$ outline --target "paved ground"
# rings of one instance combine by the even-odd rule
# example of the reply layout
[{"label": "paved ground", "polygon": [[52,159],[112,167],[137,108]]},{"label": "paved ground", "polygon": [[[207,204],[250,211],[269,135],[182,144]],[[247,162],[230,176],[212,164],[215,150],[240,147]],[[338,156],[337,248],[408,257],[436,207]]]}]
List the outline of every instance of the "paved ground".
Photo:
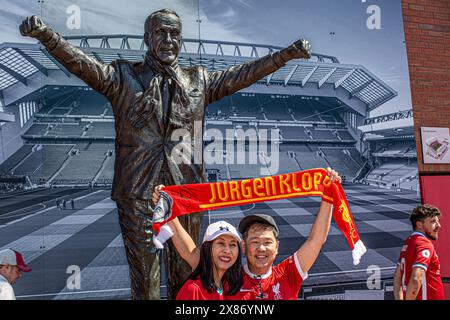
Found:
[{"label": "paved ground", "polygon": [[[53,189],[19,195],[8,198],[0,198],[0,248],[10,247],[22,252],[34,270],[26,275],[14,286],[18,299],[130,299],[128,272],[115,204],[110,198],[110,190],[74,189]],[[380,268],[382,277],[391,277],[403,241],[411,232],[408,214],[420,201],[416,193],[387,190],[361,185],[345,185],[345,189],[361,238],[369,249],[358,266],[353,266],[351,253],[344,237],[333,222],[327,242],[304,285],[328,284],[367,279],[367,268],[374,265]],[[281,235],[278,262],[294,252],[306,239],[320,204],[320,198],[299,198],[212,211],[204,216],[203,231],[209,222],[225,219],[236,226],[244,215],[258,212],[272,215],[279,225]],[[75,198],[75,209],[59,210],[55,208],[55,198]],[[81,272],[81,289],[74,289],[67,286],[68,279],[77,267]],[[161,289],[163,297],[166,293],[164,282]]]}]

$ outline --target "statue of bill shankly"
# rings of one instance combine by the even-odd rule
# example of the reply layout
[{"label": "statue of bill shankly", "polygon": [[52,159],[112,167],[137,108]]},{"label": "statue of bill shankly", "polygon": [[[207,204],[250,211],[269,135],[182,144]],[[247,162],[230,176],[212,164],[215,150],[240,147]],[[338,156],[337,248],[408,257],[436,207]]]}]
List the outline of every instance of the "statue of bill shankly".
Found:
[{"label": "statue of bill shankly", "polygon": [[[151,203],[154,186],[206,182],[203,163],[197,164],[176,163],[171,155],[178,142],[170,139],[173,131],[181,128],[189,130],[194,138],[194,122],[203,123],[206,106],[253,84],[282,67],[291,59],[311,58],[311,50],[308,41],[301,39],[280,51],[249,62],[220,71],[210,72],[203,66],[181,68],[178,63],[182,36],[181,18],[172,10],[164,9],[151,13],[145,21],[144,41],[148,47],[144,61],[137,63],[119,59],[109,64],[102,63],[90,57],[68,42],[60,35],[45,25],[41,19],[35,16],[28,17],[21,24],[20,31],[23,36],[30,36],[40,41],[51,55],[65,67],[95,90],[104,95],[111,103],[115,119],[115,163],[112,198],[117,204],[120,225],[130,272],[132,299],[160,299],[160,265],[159,256],[153,249],[151,233],[147,232],[152,215]],[[170,240],[164,254],[168,278],[168,298],[174,299],[180,287],[191,272],[190,268],[178,255]],[[199,213],[180,217],[181,223],[198,244],[201,218]]]}]

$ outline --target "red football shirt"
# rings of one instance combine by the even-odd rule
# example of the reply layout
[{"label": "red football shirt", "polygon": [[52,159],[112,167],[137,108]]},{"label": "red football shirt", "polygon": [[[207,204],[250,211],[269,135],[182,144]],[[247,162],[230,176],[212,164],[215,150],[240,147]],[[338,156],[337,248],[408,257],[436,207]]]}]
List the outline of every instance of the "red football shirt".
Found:
[{"label": "red football shirt", "polygon": [[176,300],[224,300],[224,293],[220,294],[216,291],[209,293],[203,286],[201,282],[200,278],[196,279],[197,280],[188,279],[179,291],[176,297]]},{"label": "red football shirt", "polygon": [[303,272],[298,261],[296,254],[286,259],[263,275],[258,276],[254,274],[249,270],[247,265],[244,266],[244,283],[239,292],[235,295],[226,297],[227,300],[297,300],[299,291],[303,281],[307,278],[308,274]]},{"label": "red football shirt", "polygon": [[426,271],[426,275],[423,279],[421,288],[417,296],[416,300],[444,300],[444,291],[440,273],[440,265],[438,256],[431,241],[422,233],[416,231],[406,240],[406,244],[402,248],[398,264],[400,265],[402,281],[402,288],[405,295],[406,293],[407,287],[414,267],[420,267]]}]

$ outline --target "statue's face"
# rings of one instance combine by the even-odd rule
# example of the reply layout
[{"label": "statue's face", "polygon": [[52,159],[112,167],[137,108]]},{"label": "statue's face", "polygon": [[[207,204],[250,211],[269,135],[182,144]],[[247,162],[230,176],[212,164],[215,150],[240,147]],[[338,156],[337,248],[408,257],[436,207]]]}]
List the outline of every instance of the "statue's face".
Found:
[{"label": "statue's face", "polygon": [[149,47],[153,52],[156,57],[158,57],[161,63],[170,65],[177,60],[180,51],[181,39],[181,22],[179,18],[172,14],[162,14],[154,17],[150,24],[150,30],[148,30],[148,38],[147,43]]}]

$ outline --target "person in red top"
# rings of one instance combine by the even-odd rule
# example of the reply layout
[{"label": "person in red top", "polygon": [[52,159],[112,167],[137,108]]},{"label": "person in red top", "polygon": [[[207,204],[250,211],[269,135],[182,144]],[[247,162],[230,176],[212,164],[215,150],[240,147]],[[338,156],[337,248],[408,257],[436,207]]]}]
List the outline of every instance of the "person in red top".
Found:
[{"label": "person in red top", "polygon": [[[279,243],[279,229],[272,217],[262,214],[249,215],[242,219],[239,225],[239,230],[243,236],[242,245],[247,261],[247,265],[243,267],[243,274],[244,282],[237,294],[225,296],[226,300],[289,300],[298,299],[298,294],[303,282],[308,276],[308,272],[316,260],[326,240],[330,228],[332,213],[332,205],[322,200],[318,213],[307,240],[303,243],[295,253],[276,266],[272,266],[278,253]],[[176,218],[168,222],[164,227],[171,229],[172,242],[183,259],[194,269],[199,263],[204,263],[195,244]],[[330,168],[326,168],[332,181],[341,181],[338,173]],[[155,188],[153,195],[153,203],[157,203],[160,197],[160,191],[164,186],[160,185]]]},{"label": "person in red top", "polygon": [[224,221],[219,221],[209,225],[205,233],[200,251],[200,262],[179,291],[175,300],[225,300],[225,296],[237,293],[241,287],[243,282],[241,269],[242,269],[241,259],[242,259],[240,244],[241,239],[236,229],[231,225]]},{"label": "person in red top", "polygon": [[[278,240],[279,230],[275,221],[271,216],[263,214],[253,214],[242,219],[239,225],[239,230],[243,236],[243,245],[247,260],[247,265],[243,267],[244,277],[244,283],[240,291],[235,295],[228,298],[232,300],[296,300],[303,281],[308,277],[307,272],[318,255],[317,247],[311,246],[311,243],[306,243],[294,254],[277,265],[273,266],[278,250],[279,242]],[[319,222],[326,217],[325,210],[318,217]],[[327,232],[326,219],[323,226],[323,231]],[[319,225],[315,224],[313,228],[317,233]],[[314,233],[311,239],[314,243]],[[303,262],[303,267],[300,263],[300,258]],[[326,233],[324,235],[326,240]]]},{"label": "person in red top", "polygon": [[440,272],[440,265],[438,256],[431,240],[438,240],[438,232],[441,226],[439,220],[441,216],[441,212],[436,208],[430,205],[420,205],[412,211],[410,218],[414,231],[407,239],[405,244],[401,250],[399,261],[394,276],[394,291],[395,299],[400,300],[444,300],[444,290]]}]

